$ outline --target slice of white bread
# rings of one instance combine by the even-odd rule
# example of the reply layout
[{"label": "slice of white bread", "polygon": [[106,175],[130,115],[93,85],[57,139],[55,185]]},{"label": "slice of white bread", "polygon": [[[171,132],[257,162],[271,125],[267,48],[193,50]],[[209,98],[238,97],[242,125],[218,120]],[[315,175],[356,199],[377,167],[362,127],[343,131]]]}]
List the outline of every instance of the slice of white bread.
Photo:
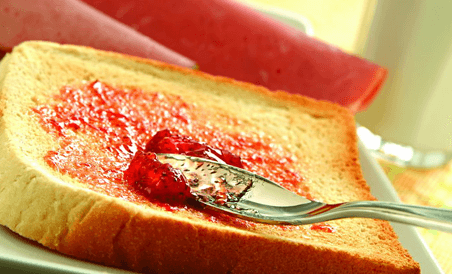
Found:
[{"label": "slice of white bread", "polygon": [[[169,211],[148,203],[131,202],[91,190],[75,176],[63,175],[43,160],[48,151],[58,148],[58,136],[47,134],[33,109],[42,104],[50,104],[62,86],[80,86],[83,82],[97,80],[119,87],[138,87],[145,91],[179,95],[186,104],[196,105],[212,115],[200,117],[220,131],[242,132],[263,135],[272,139],[275,145],[290,152],[300,161],[295,163],[296,172],[302,174],[312,196],[327,203],[373,198],[363,177],[359,163],[354,121],[349,111],[336,105],[282,92],[271,92],[263,88],[157,62],[75,46],[65,46],[44,42],[27,42],[20,45],[1,61],[0,73],[0,223],[21,235],[34,240],[47,247],[77,258],[141,272],[164,273],[420,273],[419,266],[401,246],[388,222],[369,219],[345,219],[328,222],[336,231],[331,233],[313,229],[310,225],[286,228],[257,224],[251,228],[238,227],[212,221],[201,217],[192,211]],[[228,117],[240,122],[234,125],[226,123]]]}]

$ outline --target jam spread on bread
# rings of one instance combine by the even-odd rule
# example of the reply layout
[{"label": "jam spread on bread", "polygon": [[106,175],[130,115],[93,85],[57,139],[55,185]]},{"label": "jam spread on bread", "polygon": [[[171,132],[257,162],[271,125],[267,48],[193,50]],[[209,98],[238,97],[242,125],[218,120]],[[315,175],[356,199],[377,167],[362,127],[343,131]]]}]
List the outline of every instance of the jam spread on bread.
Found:
[{"label": "jam spread on bread", "polygon": [[[156,161],[153,152],[185,153],[192,156],[209,157],[214,160],[221,159],[227,163],[249,170],[276,182],[296,193],[311,198],[308,187],[304,183],[305,179],[295,167],[299,160],[285,148],[273,141],[271,137],[243,126],[243,131],[239,132],[232,130],[243,122],[224,113],[214,112],[195,103],[188,103],[179,96],[156,91],[150,92],[135,88],[123,87],[114,87],[99,81],[94,81],[77,86],[66,86],[61,88],[60,93],[51,98],[51,103],[42,103],[33,109],[44,129],[55,139],[58,146],[49,150],[45,157],[46,162],[57,171],[77,179],[90,189],[111,196],[137,203],[149,203],[149,192],[157,192],[165,200],[170,200],[175,196],[184,199],[190,195],[188,188],[179,172]],[[231,222],[244,223],[248,227],[251,222],[215,214],[194,213],[214,221],[227,219]],[[154,174],[162,178],[162,174],[172,174],[165,177],[171,186],[153,188],[160,183],[153,179]],[[164,209],[193,211],[192,207],[185,205],[171,205],[163,204]],[[140,185],[128,183],[132,181],[139,181],[141,177],[146,177]],[[138,168],[139,165],[147,165],[149,169]]]},{"label": "jam spread on bread", "polygon": [[316,223],[311,225],[311,229],[314,230],[325,232],[326,232],[330,233],[335,232],[335,228],[329,224],[327,223]]}]

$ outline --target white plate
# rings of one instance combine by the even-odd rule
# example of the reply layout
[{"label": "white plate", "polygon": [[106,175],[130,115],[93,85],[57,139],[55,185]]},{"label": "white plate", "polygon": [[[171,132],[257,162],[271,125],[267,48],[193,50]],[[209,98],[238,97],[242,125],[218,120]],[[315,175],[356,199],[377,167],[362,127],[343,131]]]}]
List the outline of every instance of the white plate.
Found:
[{"label": "white plate", "polygon": [[[0,225],[0,270],[11,270],[7,273],[98,273],[132,273],[130,272],[102,266],[74,259],[60,254],[43,247],[16,234],[4,227]],[[395,231],[399,236],[402,244],[421,265],[422,273],[437,274],[443,273],[429,250],[417,232],[415,228],[405,225],[393,224]],[[370,186],[373,194],[380,200],[393,201],[399,201],[398,197],[393,187],[376,161],[364,147],[360,143],[361,162],[364,175]]]}]

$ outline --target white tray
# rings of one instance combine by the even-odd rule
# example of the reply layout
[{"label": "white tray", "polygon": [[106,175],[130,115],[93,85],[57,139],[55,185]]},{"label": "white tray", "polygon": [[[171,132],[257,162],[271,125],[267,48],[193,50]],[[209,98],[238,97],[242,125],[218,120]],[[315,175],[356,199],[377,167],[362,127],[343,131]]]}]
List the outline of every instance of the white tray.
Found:
[{"label": "white tray", "polygon": [[[98,273],[132,273],[130,272],[102,266],[74,259],[60,254],[43,247],[16,234],[4,227],[0,225],[0,271],[8,270],[8,273]],[[421,264],[422,273],[437,274],[443,273],[430,251],[421,238],[415,228],[405,225],[393,224],[395,230],[399,236],[404,247],[409,250],[410,254]],[[370,186],[373,194],[380,200],[393,201],[399,201],[398,197],[393,187],[376,161],[364,147],[360,143],[361,162],[365,178]]]}]

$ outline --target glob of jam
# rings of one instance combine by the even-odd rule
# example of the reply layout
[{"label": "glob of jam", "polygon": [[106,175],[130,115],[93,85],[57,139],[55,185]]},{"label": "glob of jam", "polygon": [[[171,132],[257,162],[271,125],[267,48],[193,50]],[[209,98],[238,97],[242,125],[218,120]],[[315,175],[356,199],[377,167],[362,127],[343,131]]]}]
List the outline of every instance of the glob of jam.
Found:
[{"label": "glob of jam", "polygon": [[[222,162],[242,168],[241,158],[224,149],[217,149],[205,143],[195,140],[191,137],[173,133],[167,128],[156,133],[147,144],[144,151],[137,151],[128,168],[124,173],[124,178],[127,182],[141,191],[151,200],[157,200],[162,202],[175,203],[183,203],[186,199],[193,198],[187,180],[181,171],[166,163],[161,163],[157,158],[156,153],[166,153],[179,154],[198,157]],[[222,195],[226,196],[227,189],[224,189]]]},{"label": "glob of jam", "polygon": [[170,130],[166,129],[158,132],[153,137],[147,144],[145,150],[157,153],[167,153],[180,154],[213,160],[214,161],[221,161],[240,168],[243,168],[243,164],[240,157],[228,151],[229,150],[215,148],[203,142],[199,142],[188,136],[185,136],[173,133]]},{"label": "glob of jam", "polygon": [[151,152],[137,151],[128,168],[124,173],[124,178],[128,183],[137,188],[147,197],[152,201],[153,200],[170,203],[182,203],[187,199],[192,197],[187,181],[187,180],[180,170],[174,168],[169,164],[159,162],[155,153]]}]

